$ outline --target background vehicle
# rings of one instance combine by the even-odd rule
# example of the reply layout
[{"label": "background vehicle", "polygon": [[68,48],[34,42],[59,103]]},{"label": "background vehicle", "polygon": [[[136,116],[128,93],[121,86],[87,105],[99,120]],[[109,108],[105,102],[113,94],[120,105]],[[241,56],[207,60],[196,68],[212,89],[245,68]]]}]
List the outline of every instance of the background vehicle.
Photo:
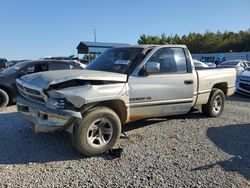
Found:
[{"label": "background vehicle", "polygon": [[247,67],[246,70],[242,71],[238,76],[236,85],[237,87],[237,93],[239,93],[250,97],[250,67]]},{"label": "background vehicle", "polygon": [[8,66],[9,67],[10,67],[20,62],[27,61],[31,61],[29,60],[12,60],[7,62]]},{"label": "background vehicle", "polygon": [[73,55],[69,56],[45,56],[40,58],[40,60],[76,60],[74,59],[78,58]]},{"label": "background vehicle", "polygon": [[227,68],[235,68],[237,72],[237,75],[241,73],[243,71],[248,67],[248,62],[245,60],[227,60],[229,61],[225,61],[219,65],[218,66],[218,67]]},{"label": "background vehicle", "polygon": [[194,64],[195,68],[208,68],[210,67],[206,64],[202,62],[195,59],[193,59]]},{"label": "background vehicle", "polygon": [[1,58],[0,59],[0,70],[2,70],[8,67],[7,61],[8,63],[7,59]]},{"label": "background vehicle", "polygon": [[4,70],[0,73],[0,107],[5,107],[9,102],[11,103],[15,102],[16,96],[17,98],[18,92],[16,86],[16,78],[29,74],[39,72],[53,70],[75,69],[81,69],[79,65],[78,66],[75,62],[61,61],[24,61],[16,64],[15,65]]},{"label": "background vehicle", "polygon": [[46,56],[39,59],[42,60],[62,60],[69,61],[73,61],[83,68],[84,68],[88,65],[86,65],[86,61],[84,61],[73,55],[69,56]]},{"label": "background vehicle", "polygon": [[202,57],[200,61],[204,62],[205,63],[211,67],[215,67],[219,65],[220,64],[225,61],[225,57],[222,55],[221,55],[217,57]]},{"label": "background vehicle", "polygon": [[230,96],[235,92],[236,69],[213,69],[195,70],[191,55],[185,45],[136,45],[138,46],[117,47],[106,51],[94,60],[83,71],[75,70],[56,72],[38,73],[22,77],[17,80],[17,85],[21,95],[17,99],[18,110],[23,116],[34,124],[35,132],[46,132],[58,130],[66,130],[72,133],[72,140],[73,144],[79,151],[88,156],[92,156],[103,153],[113,147],[119,138],[121,130],[121,125],[125,124],[129,122],[147,118],[183,114],[190,112],[195,106],[201,106],[204,114],[210,117],[216,117],[220,115],[224,109],[225,95]]},{"label": "background vehicle", "polygon": [[215,57],[202,57],[200,61],[206,64],[210,67],[216,67],[215,61]]}]

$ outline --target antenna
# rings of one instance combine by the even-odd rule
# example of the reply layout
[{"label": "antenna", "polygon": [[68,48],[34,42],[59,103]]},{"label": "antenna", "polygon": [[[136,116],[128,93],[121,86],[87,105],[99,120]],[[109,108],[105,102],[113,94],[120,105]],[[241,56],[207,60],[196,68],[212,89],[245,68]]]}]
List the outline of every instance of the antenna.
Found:
[{"label": "antenna", "polygon": [[96,29],[94,29],[94,42],[96,42]]}]

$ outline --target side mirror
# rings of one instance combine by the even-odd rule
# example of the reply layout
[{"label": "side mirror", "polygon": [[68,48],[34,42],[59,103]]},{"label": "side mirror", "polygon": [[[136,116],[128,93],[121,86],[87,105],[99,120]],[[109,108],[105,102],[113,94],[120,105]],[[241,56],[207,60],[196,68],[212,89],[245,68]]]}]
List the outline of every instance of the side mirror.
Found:
[{"label": "side mirror", "polygon": [[150,74],[151,73],[156,73],[160,72],[160,63],[158,62],[147,62],[145,66],[145,71]]}]

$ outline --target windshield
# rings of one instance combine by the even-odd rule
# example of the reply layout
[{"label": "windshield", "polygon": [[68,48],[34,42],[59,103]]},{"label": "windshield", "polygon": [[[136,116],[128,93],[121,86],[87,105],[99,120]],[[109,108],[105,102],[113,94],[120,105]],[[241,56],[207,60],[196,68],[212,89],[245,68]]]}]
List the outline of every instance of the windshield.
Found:
[{"label": "windshield", "polygon": [[22,65],[18,63],[2,71],[1,73],[6,74],[12,74],[16,72],[18,70],[24,66],[20,66]]},{"label": "windshield", "polygon": [[122,73],[127,74],[128,72],[129,67],[133,61],[135,61],[141,54],[143,50],[142,48],[114,48],[106,51],[98,57],[91,62],[86,68],[88,70],[96,70],[112,72],[118,73]]}]

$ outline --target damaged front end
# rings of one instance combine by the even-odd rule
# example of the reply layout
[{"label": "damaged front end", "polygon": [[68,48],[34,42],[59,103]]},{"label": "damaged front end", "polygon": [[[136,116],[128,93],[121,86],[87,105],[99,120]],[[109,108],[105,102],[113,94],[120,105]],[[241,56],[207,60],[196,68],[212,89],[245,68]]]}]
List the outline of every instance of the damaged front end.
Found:
[{"label": "damaged front end", "polygon": [[23,117],[31,122],[35,132],[51,132],[64,129],[69,126],[74,118],[82,118],[81,113],[75,110],[66,108],[66,105],[63,106],[59,99],[58,103],[54,102],[54,105],[51,105],[51,98],[41,89],[31,84],[25,82],[17,78],[17,85],[19,92],[21,95],[17,97],[17,107],[18,111]]},{"label": "damaged front end", "polygon": [[36,103],[33,102],[21,96],[18,96],[17,101],[17,106],[18,112],[26,119],[28,120],[33,124],[31,125],[35,132],[53,132],[53,131],[66,129],[70,126],[73,121],[74,118],[82,118],[81,113],[79,112],[62,109],[54,109],[46,108],[46,106],[42,104]]},{"label": "damaged front end", "polygon": [[[105,80],[106,78],[92,80],[87,78],[75,75],[76,76],[66,77],[63,79],[55,80],[48,82],[41,87],[41,82],[37,84],[30,84],[25,78],[17,79],[17,86],[21,95],[17,99],[17,103],[18,111],[28,120],[33,123],[35,132],[49,132],[59,130],[65,130],[72,131],[72,125],[75,119],[82,119],[82,109],[87,105],[93,103],[121,98],[125,98],[122,100],[127,100],[125,96],[127,93],[127,86],[126,81],[120,78],[117,80],[113,79]],[[27,80],[32,81],[32,80],[29,76]],[[34,80],[38,78],[33,76]]]},{"label": "damaged front end", "polygon": [[96,81],[84,80],[80,80],[74,79],[76,80],[71,80],[64,83],[55,84],[50,86],[46,92],[50,98],[48,100],[48,105],[54,104],[52,105],[63,106],[68,105],[69,108],[71,104],[75,108],[79,109],[86,104],[97,102],[112,100],[117,99],[126,94],[127,94],[127,90],[125,82],[115,81]]}]

